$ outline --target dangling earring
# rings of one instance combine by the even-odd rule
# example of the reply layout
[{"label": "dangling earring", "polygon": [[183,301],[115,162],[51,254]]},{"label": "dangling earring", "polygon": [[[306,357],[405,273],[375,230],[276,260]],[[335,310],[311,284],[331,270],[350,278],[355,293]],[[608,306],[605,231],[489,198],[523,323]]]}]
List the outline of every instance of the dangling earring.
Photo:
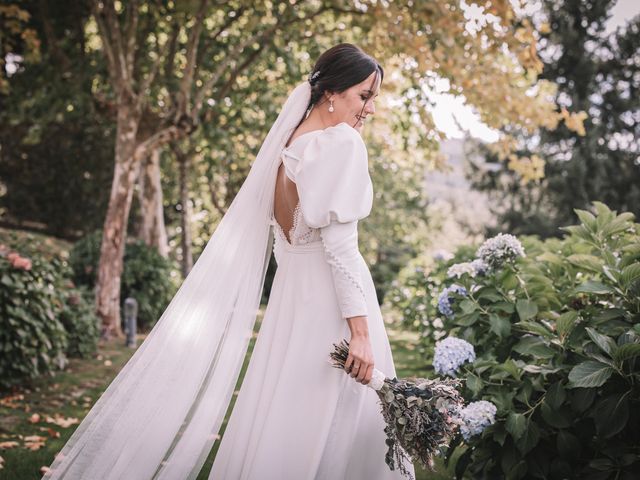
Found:
[{"label": "dangling earring", "polygon": [[328,111],[332,113],[333,111],[334,113],[333,101],[334,100],[330,99],[330,105],[328,109]]}]

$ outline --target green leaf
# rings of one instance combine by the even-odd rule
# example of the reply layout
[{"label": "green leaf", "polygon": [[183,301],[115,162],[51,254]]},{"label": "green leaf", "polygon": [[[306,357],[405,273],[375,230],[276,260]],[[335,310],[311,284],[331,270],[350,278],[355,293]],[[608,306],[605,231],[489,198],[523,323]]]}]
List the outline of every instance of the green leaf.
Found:
[{"label": "green leaf", "polygon": [[477,306],[474,302],[468,299],[466,299],[461,302],[460,303],[460,309],[466,314],[472,313],[475,309],[476,310]]},{"label": "green leaf", "polygon": [[508,302],[499,302],[492,305],[492,306],[494,310],[498,310],[509,314],[513,313],[515,310],[515,308],[513,304]]},{"label": "green leaf", "polygon": [[543,403],[540,408],[542,416],[547,424],[553,427],[558,428],[566,428],[570,426],[570,422],[569,420],[570,416],[563,413],[559,410],[556,410],[550,407],[547,403]]},{"label": "green leaf", "polygon": [[516,276],[516,275],[511,272],[508,272],[504,277],[500,279],[500,282],[504,290],[507,291],[514,289],[518,286],[518,280]]},{"label": "green leaf", "polygon": [[539,429],[535,422],[534,422],[527,418],[527,425],[526,423],[525,433],[520,439],[516,441],[516,446],[523,456],[530,451],[537,445],[540,439],[540,434]]},{"label": "green leaf", "polygon": [[613,356],[613,354],[617,348],[617,346],[613,340],[609,337],[601,334],[597,332],[593,329],[589,327],[586,327],[586,330],[589,336],[596,344],[601,349],[610,356]]},{"label": "green leaf", "polygon": [[584,270],[599,273],[602,271],[603,263],[601,259],[592,255],[584,254],[574,254],[567,257],[567,260],[572,264]]},{"label": "green leaf", "polygon": [[509,319],[500,316],[496,314],[492,313],[489,318],[490,330],[500,337],[503,338],[507,337],[511,331],[511,325]]},{"label": "green leaf", "polygon": [[620,432],[625,426],[629,417],[629,407],[627,398],[629,391],[623,394],[618,393],[610,396],[599,402],[595,409],[594,414],[595,425],[599,435],[608,438]]},{"label": "green leaf", "polygon": [[544,342],[541,338],[533,336],[524,336],[513,348],[513,350],[523,355],[532,355],[539,358],[551,358],[555,355],[555,351],[544,343]]},{"label": "green leaf", "polygon": [[581,443],[577,437],[573,434],[566,430],[560,430],[558,433],[556,446],[560,456],[564,458],[575,459],[579,458],[581,450]]},{"label": "green leaf", "polygon": [[623,286],[627,289],[636,281],[640,278],[640,263],[635,263],[628,266],[623,269],[620,276],[620,280]]},{"label": "green leaf", "polygon": [[571,395],[571,405],[572,409],[576,411],[581,413],[586,411],[592,404],[596,396],[596,392],[594,388],[576,388]]},{"label": "green leaf", "polygon": [[476,322],[480,316],[480,311],[475,311],[469,314],[462,314],[455,317],[454,321],[457,325],[464,326],[470,326],[476,323]]},{"label": "green leaf", "polygon": [[570,372],[568,377],[570,382],[568,385],[569,388],[582,387],[587,388],[594,387],[598,387],[602,385],[607,381],[614,371],[612,367],[600,362],[590,360],[581,363],[575,366]]},{"label": "green leaf", "polygon": [[543,336],[548,338],[555,337],[547,328],[542,325],[538,323],[529,321],[525,322],[522,321],[515,324],[517,326],[523,329],[528,332]]},{"label": "green leaf", "polygon": [[579,209],[574,209],[574,210],[580,221],[586,227],[594,233],[596,229],[596,219],[594,215],[587,211]]},{"label": "green leaf", "polygon": [[555,265],[562,266],[564,262],[563,258],[558,255],[554,254],[550,252],[547,251],[542,254],[536,257],[536,260],[540,261],[544,261]]},{"label": "green leaf", "polygon": [[516,309],[521,320],[524,321],[528,320],[534,317],[538,312],[538,308],[536,303],[529,300],[521,299],[516,302]]},{"label": "green leaf", "polygon": [[556,382],[548,388],[545,397],[545,402],[554,410],[558,410],[566,399],[566,393],[561,383],[560,382]]},{"label": "green leaf", "polygon": [[525,432],[526,426],[526,418],[523,414],[512,412],[510,412],[507,418],[505,428],[510,433],[514,440],[518,440],[522,437]]},{"label": "green leaf", "polygon": [[479,299],[483,299],[488,300],[492,302],[496,302],[502,300],[503,296],[497,292],[496,288],[484,288],[478,292],[477,297]]},{"label": "green leaf", "polygon": [[613,288],[600,282],[594,281],[586,281],[575,289],[575,293],[581,293],[604,294],[608,294],[615,292]]},{"label": "green leaf", "polygon": [[563,337],[570,333],[573,328],[578,317],[578,311],[571,310],[566,312],[559,316],[556,320],[556,329],[559,335]]},{"label": "green leaf", "polygon": [[466,378],[466,386],[471,390],[474,395],[474,397],[478,395],[482,389],[484,385],[482,380],[477,376],[473,374],[469,374]]},{"label": "green leaf", "polygon": [[614,352],[613,357],[616,362],[621,363],[625,361],[640,355],[640,344],[634,343],[628,343],[618,347],[616,351]]},{"label": "green leaf", "polygon": [[496,365],[495,370],[502,371],[507,373],[517,380],[520,380],[521,376],[521,372],[519,368],[516,364],[512,359],[508,359],[501,364]]}]

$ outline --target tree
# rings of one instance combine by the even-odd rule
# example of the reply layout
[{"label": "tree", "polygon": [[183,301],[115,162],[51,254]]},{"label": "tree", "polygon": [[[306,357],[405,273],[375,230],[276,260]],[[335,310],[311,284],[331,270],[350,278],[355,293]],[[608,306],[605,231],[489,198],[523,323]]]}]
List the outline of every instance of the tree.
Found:
[{"label": "tree", "polygon": [[522,138],[522,155],[538,160],[540,166],[545,168],[544,177],[532,182],[524,181],[522,175],[504,168],[495,172],[476,171],[473,175],[476,188],[489,191],[501,220],[500,228],[517,233],[535,233],[545,236],[560,235],[559,226],[575,223],[574,208],[586,209],[592,201],[599,200],[618,210],[640,214],[640,166],[638,162],[640,123],[640,98],[638,91],[640,84],[640,18],[631,19],[627,26],[607,37],[604,32],[612,1],[567,1],[549,0],[544,3],[548,26],[542,42],[541,57],[545,64],[542,76],[558,85],[556,98],[561,116],[567,109],[588,112],[583,128],[571,129],[564,125],[554,130],[542,129],[537,137]]}]

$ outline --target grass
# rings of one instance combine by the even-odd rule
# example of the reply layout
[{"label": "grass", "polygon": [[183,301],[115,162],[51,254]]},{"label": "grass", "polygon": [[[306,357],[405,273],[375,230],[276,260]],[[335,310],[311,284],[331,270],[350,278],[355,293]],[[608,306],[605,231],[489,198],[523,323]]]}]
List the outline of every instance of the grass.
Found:
[{"label": "grass", "polygon": [[[58,373],[53,377],[41,377],[29,387],[13,393],[2,393],[0,401],[0,458],[4,458],[4,464],[0,460],[0,480],[19,480],[40,479],[43,473],[40,468],[50,466],[56,453],[61,450],[77,425],[134,352],[119,341],[112,341],[101,346],[95,355],[88,359],[72,359],[66,370]],[[413,348],[418,340],[416,333],[398,331],[387,325],[387,330],[394,354],[397,376],[403,377],[424,375],[425,365]],[[437,480],[454,478],[451,472],[438,460],[435,473],[425,471],[416,465],[416,480]],[[220,442],[217,440],[198,478],[207,479]],[[236,388],[237,392],[245,373],[255,340],[255,334],[250,343]],[[237,398],[234,394],[219,434],[224,435],[228,418]],[[65,427],[60,424],[66,419],[77,419],[78,423]],[[3,442],[18,442],[15,447],[2,449]],[[34,450],[29,449],[26,445],[34,445]],[[40,416],[37,422],[29,421],[37,419],[36,414]],[[260,326],[257,320],[256,329]]]}]

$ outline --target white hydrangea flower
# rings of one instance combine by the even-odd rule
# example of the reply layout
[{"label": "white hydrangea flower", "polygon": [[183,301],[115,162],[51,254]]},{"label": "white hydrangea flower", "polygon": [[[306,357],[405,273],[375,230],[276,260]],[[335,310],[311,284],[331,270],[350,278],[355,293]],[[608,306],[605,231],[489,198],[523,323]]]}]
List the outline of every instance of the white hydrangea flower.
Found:
[{"label": "white hydrangea flower", "polygon": [[476,272],[474,268],[470,262],[464,262],[462,263],[458,263],[451,266],[447,271],[447,277],[451,278],[454,277],[459,278],[466,274],[471,276],[475,278]]},{"label": "white hydrangea flower", "polygon": [[479,259],[492,268],[498,268],[506,262],[512,262],[518,257],[525,257],[524,249],[521,243],[515,236],[508,234],[500,234],[487,240],[480,246],[476,254]]},{"label": "white hydrangea flower", "polygon": [[485,273],[488,269],[488,265],[484,261],[480,259],[476,259],[471,262],[464,262],[455,264],[450,267],[447,271],[447,276],[450,278],[454,277],[459,278],[466,274],[473,278],[477,275],[481,275]]}]

